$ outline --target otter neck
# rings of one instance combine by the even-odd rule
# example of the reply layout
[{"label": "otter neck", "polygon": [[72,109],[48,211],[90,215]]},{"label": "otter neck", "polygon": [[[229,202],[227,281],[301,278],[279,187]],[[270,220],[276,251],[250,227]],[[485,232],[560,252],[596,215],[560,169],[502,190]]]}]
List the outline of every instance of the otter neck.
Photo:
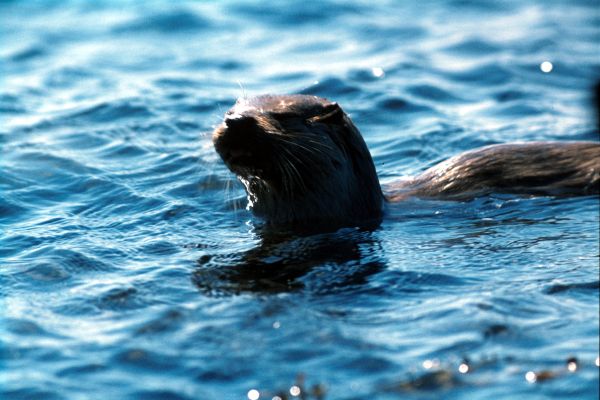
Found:
[{"label": "otter neck", "polygon": [[[248,200],[247,209],[264,221],[270,226],[281,227],[321,230],[325,228],[336,228],[344,226],[363,226],[372,228],[378,226],[383,215],[385,201],[378,182],[376,182],[377,189],[381,195],[366,196],[362,193],[352,193],[359,188],[351,187],[343,194],[339,192],[339,188],[334,187],[322,189],[317,191],[289,194],[261,179],[256,177],[239,177],[246,191]],[[375,189],[371,184],[369,190]]]}]

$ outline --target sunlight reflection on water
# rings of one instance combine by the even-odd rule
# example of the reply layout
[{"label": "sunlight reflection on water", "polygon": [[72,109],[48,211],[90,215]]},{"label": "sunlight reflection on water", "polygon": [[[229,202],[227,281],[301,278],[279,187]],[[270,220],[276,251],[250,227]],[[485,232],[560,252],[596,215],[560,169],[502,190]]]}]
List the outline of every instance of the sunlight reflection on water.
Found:
[{"label": "sunlight reflection on water", "polygon": [[340,103],[360,128],[373,155],[382,183],[411,175],[458,152],[493,143],[541,140],[598,140],[589,106],[590,88],[598,73],[597,43],[600,13],[594,1],[457,1],[397,2],[338,1],[273,3],[237,1],[211,3],[154,1],[134,3],[107,0],[91,2],[5,2],[0,5],[2,38],[0,211],[2,263],[0,396],[8,398],[90,398],[90,392],[117,399],[278,398],[507,398],[597,398],[598,389],[598,198],[518,198],[494,195],[464,203],[411,200],[389,208],[380,229],[365,232],[355,229],[308,237],[270,238],[246,209],[243,189],[215,155],[209,134],[237,98],[264,93],[302,93],[323,96]]}]

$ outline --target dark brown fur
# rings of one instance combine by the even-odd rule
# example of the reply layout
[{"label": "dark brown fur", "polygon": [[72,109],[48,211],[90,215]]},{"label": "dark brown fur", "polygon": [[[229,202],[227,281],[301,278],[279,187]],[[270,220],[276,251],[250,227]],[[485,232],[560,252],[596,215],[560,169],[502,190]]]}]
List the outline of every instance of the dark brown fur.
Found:
[{"label": "dark brown fur", "polygon": [[[288,96],[263,96],[239,100],[226,115],[223,123],[214,130],[213,141],[216,149],[228,167],[235,173],[246,188],[250,209],[269,223],[277,225],[309,226],[361,224],[381,220],[384,199],[370,154],[357,128],[337,104],[314,96],[292,95]],[[425,171],[413,179],[391,185],[386,200],[399,201],[411,196],[445,199],[463,200],[494,192],[530,195],[583,195],[598,194],[600,189],[600,144],[595,142],[535,142],[531,143],[494,145],[462,153]]]},{"label": "dark brown fur", "polygon": [[261,96],[249,99],[242,99],[227,113],[223,124],[216,128],[213,137],[215,148],[229,168],[236,174],[245,187],[248,195],[249,208],[257,215],[271,224],[310,227],[330,226],[379,222],[383,212],[384,197],[379,184],[372,158],[360,133],[337,104],[314,96],[293,95],[289,96]]},{"label": "dark brown fur", "polygon": [[451,158],[427,170],[410,180],[390,186],[389,201],[401,200],[409,196],[461,200],[472,198],[493,192],[532,195],[585,195],[598,194],[600,185],[600,144],[592,142],[530,142],[493,145],[465,152]]}]

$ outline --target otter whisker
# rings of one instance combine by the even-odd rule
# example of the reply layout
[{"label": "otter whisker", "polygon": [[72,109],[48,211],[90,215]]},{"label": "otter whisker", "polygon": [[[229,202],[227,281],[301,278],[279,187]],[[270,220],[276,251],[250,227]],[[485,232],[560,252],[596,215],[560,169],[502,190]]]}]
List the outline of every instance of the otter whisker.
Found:
[{"label": "otter whisker", "polygon": [[247,99],[247,95],[244,87],[243,86],[242,82],[238,80],[237,82],[242,92],[242,97],[243,99]]},{"label": "otter whisker", "polygon": [[[331,146],[325,143],[322,143],[310,138],[297,134],[291,133],[286,136],[286,138],[302,140],[300,141],[307,142],[317,146],[311,147],[302,146],[302,145],[296,141],[291,140],[287,140],[279,135],[277,138],[282,141],[299,146],[303,147],[311,151],[317,151],[323,154],[327,154],[323,150],[329,151],[333,150]],[[317,148],[320,146],[322,148]]]},{"label": "otter whisker", "polygon": [[325,143],[309,136],[301,134],[294,132],[289,132],[288,131],[287,136],[291,138],[300,140],[304,142],[309,142],[314,145],[316,145],[316,147],[320,147],[328,151],[330,151],[333,149],[332,146],[327,143]]},{"label": "otter whisker", "polygon": [[[306,184],[304,181],[304,179],[298,170],[296,166],[289,158],[285,157],[285,153],[294,158],[300,163],[302,163],[302,160],[292,153],[286,148],[282,148],[279,150],[283,150],[283,153],[280,153],[282,164],[282,166],[287,173],[288,178],[290,179],[289,190],[290,190],[288,194],[293,194],[292,190],[293,188],[291,184],[298,184],[302,189],[306,190]],[[286,183],[284,179],[284,187]]]},{"label": "otter whisker", "polygon": [[232,179],[227,179],[227,180],[223,189],[225,198],[228,203],[233,202],[233,206],[234,216],[237,220],[237,202],[234,201],[231,189],[232,185]]},{"label": "otter whisker", "polygon": [[285,162],[281,164],[282,170],[282,174],[283,192],[286,196],[290,196],[293,192],[293,189],[295,185],[296,179],[290,167],[290,162]]},{"label": "otter whisker", "polygon": [[[290,149],[286,147],[277,147],[286,153],[297,161],[297,164],[290,162],[298,174],[300,179],[304,183],[304,179],[304,177],[299,172],[295,165],[302,166],[306,169],[310,170],[312,168],[308,161],[316,162],[319,158],[312,158],[313,153],[306,154],[309,157],[300,157],[296,154]],[[307,186],[303,183],[303,187]]]},{"label": "otter whisker", "polygon": [[288,129],[279,133],[278,132],[279,136],[283,136],[296,139],[303,141],[310,141],[319,145],[325,146],[329,147],[328,144],[320,141],[322,135],[317,135],[312,133],[308,133],[304,131],[300,131],[293,129]]},{"label": "otter whisker", "polygon": [[327,155],[327,153],[319,149],[305,146],[293,141],[288,140],[280,138],[277,139],[277,140],[286,144],[289,144],[294,145],[299,148],[303,150],[309,156],[318,159],[318,156],[316,156],[316,153],[319,153],[323,155]]},{"label": "otter whisker", "polygon": [[285,157],[280,157],[280,163],[279,163],[281,175],[281,181],[283,186],[282,190],[285,195],[288,196],[292,194],[295,180],[293,173],[289,167],[290,163]]},{"label": "otter whisker", "polygon": [[281,146],[277,146],[277,149],[286,153],[291,157],[293,157],[298,163],[303,165],[305,164],[303,160],[302,159],[298,157],[298,155],[293,152],[289,149],[285,147]]}]

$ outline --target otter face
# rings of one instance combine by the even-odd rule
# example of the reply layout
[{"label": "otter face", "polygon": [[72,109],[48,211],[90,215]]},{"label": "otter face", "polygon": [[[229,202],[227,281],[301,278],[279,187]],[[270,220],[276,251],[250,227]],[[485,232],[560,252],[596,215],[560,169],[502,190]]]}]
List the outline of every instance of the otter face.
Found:
[{"label": "otter face", "polygon": [[236,174],[245,187],[248,195],[249,209],[272,225],[350,225],[377,220],[381,217],[384,198],[380,188],[371,156],[359,132],[348,117],[336,103],[315,96],[301,95],[275,96],[268,95],[240,100],[226,113],[223,123],[216,128],[213,134],[213,142],[216,150],[230,170]]}]

